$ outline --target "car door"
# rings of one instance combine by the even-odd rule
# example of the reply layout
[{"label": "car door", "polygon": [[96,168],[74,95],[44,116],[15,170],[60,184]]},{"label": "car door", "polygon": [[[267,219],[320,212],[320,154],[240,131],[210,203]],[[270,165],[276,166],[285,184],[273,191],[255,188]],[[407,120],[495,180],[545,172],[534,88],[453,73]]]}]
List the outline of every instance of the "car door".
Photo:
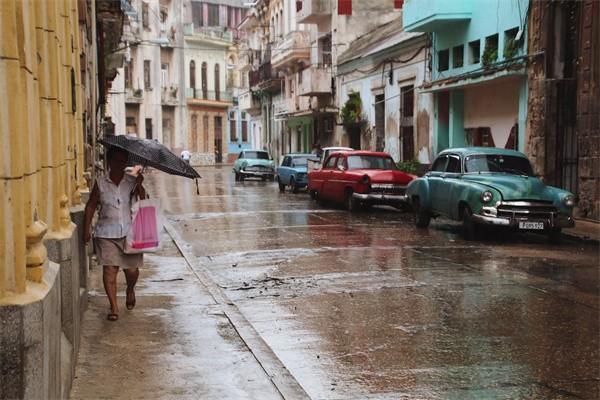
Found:
[{"label": "car door", "polygon": [[278,169],[279,182],[285,185],[289,185],[289,166],[291,161],[291,157],[289,156],[285,156],[281,165]]},{"label": "car door", "polygon": [[322,198],[327,199],[332,199],[333,191],[331,179],[333,178],[333,174],[337,159],[335,155],[328,158],[322,168],[320,173],[322,180],[321,189],[319,194]]},{"label": "car door", "polygon": [[442,190],[442,176],[445,171],[448,158],[449,157],[445,154],[439,156],[434,162],[430,170],[426,175],[429,188],[430,205],[432,210],[437,213],[444,213],[446,197],[445,193]]},{"label": "car door", "polygon": [[461,171],[461,160],[459,155],[455,154],[448,154],[448,158],[445,169],[441,176],[440,186],[440,192],[446,197],[441,206],[443,210],[439,211],[442,212],[446,215],[456,219],[458,214],[458,208],[457,204],[460,191],[461,180],[462,176]]},{"label": "car door", "polygon": [[331,173],[331,177],[329,181],[330,193],[329,198],[337,202],[344,202],[345,175],[347,168],[346,156],[340,155],[337,159],[335,164]]}]

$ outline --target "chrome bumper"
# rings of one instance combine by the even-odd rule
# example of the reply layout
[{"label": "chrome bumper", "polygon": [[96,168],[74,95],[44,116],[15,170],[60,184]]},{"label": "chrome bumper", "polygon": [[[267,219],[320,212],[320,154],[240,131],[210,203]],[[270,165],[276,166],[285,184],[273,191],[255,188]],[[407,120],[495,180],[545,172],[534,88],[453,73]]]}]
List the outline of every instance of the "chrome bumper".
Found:
[{"label": "chrome bumper", "polygon": [[544,230],[548,229],[567,228],[574,227],[575,225],[573,218],[569,216],[560,215],[558,216],[554,216],[548,219],[541,219],[514,218],[500,217],[488,216],[476,214],[472,216],[473,222],[483,225],[496,226],[502,226],[519,229],[519,222],[544,222]]},{"label": "chrome bumper", "polygon": [[260,176],[258,177],[267,176],[274,176],[275,174],[272,170],[271,172],[265,171],[248,171],[242,170],[241,169],[240,174],[247,176]]},{"label": "chrome bumper", "polygon": [[353,198],[359,201],[370,204],[387,205],[393,205],[391,206],[406,204],[408,203],[408,196],[404,195],[392,195],[377,193],[371,193],[365,194],[357,193],[353,193]]}]

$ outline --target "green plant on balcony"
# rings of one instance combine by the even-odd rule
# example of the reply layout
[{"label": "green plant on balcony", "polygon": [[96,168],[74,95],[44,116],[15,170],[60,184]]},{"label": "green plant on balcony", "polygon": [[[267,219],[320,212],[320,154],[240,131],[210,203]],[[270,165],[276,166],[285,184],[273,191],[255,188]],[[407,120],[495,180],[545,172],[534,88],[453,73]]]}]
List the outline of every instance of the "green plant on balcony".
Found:
[{"label": "green plant on balcony", "polygon": [[519,48],[519,42],[513,38],[508,38],[505,43],[504,50],[504,58],[506,59],[510,59],[516,56],[518,52]]},{"label": "green plant on balcony", "polygon": [[495,63],[498,57],[498,52],[497,48],[489,46],[486,46],[486,47],[482,55],[482,59],[481,60],[482,64],[484,67],[488,67]]},{"label": "green plant on balcony", "polygon": [[350,92],[347,100],[341,110],[340,115],[343,125],[346,126],[359,125],[362,121],[362,101],[359,93],[355,92]]}]

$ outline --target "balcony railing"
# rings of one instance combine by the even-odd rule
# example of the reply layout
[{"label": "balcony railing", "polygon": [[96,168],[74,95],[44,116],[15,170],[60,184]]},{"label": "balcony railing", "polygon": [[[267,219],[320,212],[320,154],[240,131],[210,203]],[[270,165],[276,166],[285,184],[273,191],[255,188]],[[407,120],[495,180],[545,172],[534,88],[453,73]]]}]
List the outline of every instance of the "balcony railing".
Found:
[{"label": "balcony railing", "polygon": [[275,68],[282,67],[294,64],[303,59],[308,61],[310,58],[310,33],[307,31],[291,31],[282,39],[277,41],[274,46],[271,58],[271,62]]},{"label": "balcony railing", "polygon": [[230,92],[222,91],[212,91],[190,88],[186,88],[186,98],[189,99],[206,100],[211,101],[232,102],[232,96]]},{"label": "balcony railing", "polygon": [[143,90],[141,89],[126,88],[125,91],[125,99],[126,103],[142,103],[143,101]]},{"label": "balcony railing", "polygon": [[192,23],[187,23],[189,24],[184,24],[183,31],[185,36],[202,36],[207,38],[222,39],[220,40],[231,41],[235,38],[237,39],[239,36],[237,30],[230,30],[223,27],[210,27],[196,26]]},{"label": "balcony railing", "polygon": [[254,95],[251,91],[247,91],[240,94],[239,99],[239,105],[240,109],[248,112],[252,115],[254,111],[260,111],[261,105],[259,98]]},{"label": "balcony railing", "polygon": [[301,71],[302,77],[302,81],[298,86],[298,96],[310,96],[330,94],[332,93],[332,75],[330,67],[320,66],[312,66]]},{"label": "balcony railing", "polygon": [[325,18],[331,15],[331,0],[299,0],[296,2],[297,8],[296,17],[298,23],[317,23],[321,20],[325,20]]},{"label": "balcony railing", "polygon": [[178,92],[178,88],[173,86],[169,86],[167,87],[163,87],[161,93],[161,103],[164,105],[177,105],[178,101],[178,97],[177,96]]}]

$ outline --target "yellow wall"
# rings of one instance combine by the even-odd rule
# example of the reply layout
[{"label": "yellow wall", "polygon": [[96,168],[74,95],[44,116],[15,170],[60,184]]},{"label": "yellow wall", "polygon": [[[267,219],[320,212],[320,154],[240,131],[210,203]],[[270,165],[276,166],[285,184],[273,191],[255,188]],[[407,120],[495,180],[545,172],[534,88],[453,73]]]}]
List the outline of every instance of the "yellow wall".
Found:
[{"label": "yellow wall", "polygon": [[[69,208],[80,203],[79,189],[83,189],[83,93],[80,76],[80,40],[77,0],[0,0],[0,300],[27,291],[27,281],[41,282],[46,255],[42,241],[44,237],[60,238],[70,229]],[[72,109],[72,69],[74,73],[76,93],[76,111]]]}]

